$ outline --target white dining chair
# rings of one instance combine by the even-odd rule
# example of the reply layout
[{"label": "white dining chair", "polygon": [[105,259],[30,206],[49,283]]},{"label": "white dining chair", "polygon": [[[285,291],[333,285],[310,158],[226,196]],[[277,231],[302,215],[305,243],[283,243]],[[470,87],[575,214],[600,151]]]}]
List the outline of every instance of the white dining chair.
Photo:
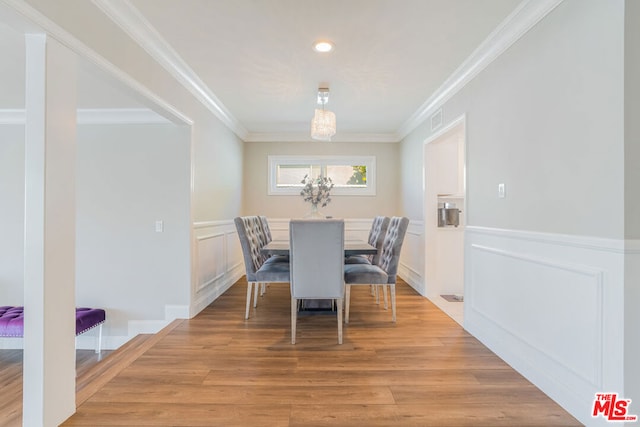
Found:
[{"label": "white dining chair", "polygon": [[290,220],[290,277],[291,299],[291,343],[296,344],[297,313],[300,300],[309,299],[330,299],[334,301],[337,308],[338,334],[338,343],[342,344],[343,303],[345,287],[344,278],[344,221],[335,219],[322,219],[318,220]]}]

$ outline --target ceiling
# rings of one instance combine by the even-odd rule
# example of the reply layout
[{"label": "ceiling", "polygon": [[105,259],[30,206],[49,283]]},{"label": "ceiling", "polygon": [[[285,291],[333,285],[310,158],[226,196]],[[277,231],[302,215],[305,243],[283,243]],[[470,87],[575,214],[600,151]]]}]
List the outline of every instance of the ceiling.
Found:
[{"label": "ceiling", "polygon": [[[128,12],[147,22],[146,33],[190,71],[198,77],[199,82],[248,134],[308,135],[318,87],[326,85],[330,88],[328,109],[337,115],[338,139],[350,135],[388,135],[391,140],[407,121],[461,64],[519,4],[520,0],[160,0],[97,0],[95,4],[125,4]],[[114,95],[113,91],[84,76],[81,104],[88,108],[137,105],[131,99]],[[0,63],[0,75],[11,74],[14,80],[25,68],[8,65],[21,62],[19,57]],[[327,54],[316,53],[311,46],[317,39],[329,39],[335,43],[335,50]],[[6,33],[0,26],[0,53],[8,49]]]}]

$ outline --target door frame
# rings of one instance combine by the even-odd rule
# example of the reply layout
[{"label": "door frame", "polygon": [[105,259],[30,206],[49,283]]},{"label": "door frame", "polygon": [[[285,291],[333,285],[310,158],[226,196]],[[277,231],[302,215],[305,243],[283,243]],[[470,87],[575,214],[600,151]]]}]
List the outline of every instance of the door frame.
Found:
[{"label": "door frame", "polygon": [[[446,313],[451,316],[451,313],[447,312],[446,304],[439,304],[439,295],[434,295],[430,282],[433,277],[430,267],[433,263],[429,262],[429,257],[433,257],[434,239],[432,229],[434,224],[437,219],[437,213],[429,203],[433,202],[428,199],[427,166],[427,150],[430,144],[435,143],[447,137],[453,132],[460,131],[463,139],[462,182],[462,190],[463,202],[462,209],[463,213],[462,220],[462,225],[466,227],[467,221],[468,204],[467,167],[468,146],[466,114],[462,114],[424,140],[423,145],[423,168],[422,172],[423,202],[423,213],[424,223],[423,227],[424,245],[424,269],[423,273],[424,283],[424,290],[423,295],[427,296],[433,302]],[[465,248],[463,247],[461,255],[464,257]],[[462,325],[462,319],[455,319]],[[464,268],[463,270],[463,285],[464,283]]]}]

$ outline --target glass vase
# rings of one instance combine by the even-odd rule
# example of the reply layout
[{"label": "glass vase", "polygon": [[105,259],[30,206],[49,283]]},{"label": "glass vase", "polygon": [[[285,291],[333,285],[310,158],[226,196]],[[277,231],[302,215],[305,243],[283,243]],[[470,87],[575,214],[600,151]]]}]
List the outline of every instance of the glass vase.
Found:
[{"label": "glass vase", "polygon": [[318,205],[316,204],[311,204],[311,211],[306,214],[304,218],[311,219],[324,219],[325,217],[318,209]]}]

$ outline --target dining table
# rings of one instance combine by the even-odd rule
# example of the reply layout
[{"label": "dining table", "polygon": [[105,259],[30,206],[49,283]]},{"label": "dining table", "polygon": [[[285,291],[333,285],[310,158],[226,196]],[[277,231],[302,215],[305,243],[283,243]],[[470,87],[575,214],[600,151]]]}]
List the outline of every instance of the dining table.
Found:
[{"label": "dining table", "polygon": [[[344,250],[345,256],[360,255],[374,255],[378,252],[376,247],[363,240],[344,240]],[[315,313],[331,312],[334,308],[332,300],[319,300],[303,300],[300,309],[301,313]],[[273,240],[261,248],[262,255],[290,255],[290,240]]]},{"label": "dining table", "polygon": [[[376,247],[363,240],[344,240],[344,248],[345,256],[360,255],[374,255],[378,252]],[[290,244],[289,240],[273,240],[261,248],[261,253],[265,255],[289,255],[290,249]]]}]

